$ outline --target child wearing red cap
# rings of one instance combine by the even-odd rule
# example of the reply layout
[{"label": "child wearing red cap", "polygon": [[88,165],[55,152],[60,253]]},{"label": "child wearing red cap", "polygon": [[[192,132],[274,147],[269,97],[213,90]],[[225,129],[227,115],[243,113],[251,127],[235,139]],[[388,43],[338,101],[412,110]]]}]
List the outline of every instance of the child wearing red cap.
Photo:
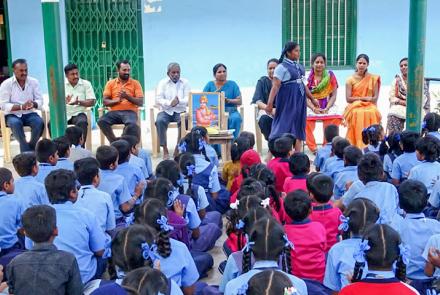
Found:
[{"label": "child wearing red cap", "polygon": [[231,197],[231,203],[236,201],[234,200],[236,199],[232,200],[233,195],[238,191],[244,178],[246,178],[249,173],[250,167],[251,167],[256,164],[260,164],[261,163],[261,159],[258,153],[254,150],[246,150],[248,151],[244,152],[240,158],[241,170],[241,174],[233,181],[230,192],[231,192],[232,196]]}]

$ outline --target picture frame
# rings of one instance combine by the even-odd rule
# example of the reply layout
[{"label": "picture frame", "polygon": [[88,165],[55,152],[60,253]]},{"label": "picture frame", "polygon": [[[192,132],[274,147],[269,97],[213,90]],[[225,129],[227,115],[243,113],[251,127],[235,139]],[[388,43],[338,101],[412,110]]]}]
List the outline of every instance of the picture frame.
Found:
[{"label": "picture frame", "polygon": [[190,92],[188,106],[189,107],[188,116],[189,130],[196,126],[202,126],[208,129],[209,133],[217,132],[221,130],[223,125],[224,117],[224,101],[222,92]]}]

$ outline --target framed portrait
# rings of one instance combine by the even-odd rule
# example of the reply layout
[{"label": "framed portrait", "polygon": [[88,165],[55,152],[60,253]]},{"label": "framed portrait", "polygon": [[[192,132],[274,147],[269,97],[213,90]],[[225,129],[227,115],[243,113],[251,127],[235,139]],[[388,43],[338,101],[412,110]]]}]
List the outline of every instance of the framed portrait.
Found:
[{"label": "framed portrait", "polygon": [[211,133],[216,131],[218,132],[221,128],[222,115],[224,112],[224,101],[222,98],[222,93],[214,92],[200,92],[198,93],[190,93],[189,102],[189,124],[190,129],[196,126],[202,126],[208,129],[208,132]]}]

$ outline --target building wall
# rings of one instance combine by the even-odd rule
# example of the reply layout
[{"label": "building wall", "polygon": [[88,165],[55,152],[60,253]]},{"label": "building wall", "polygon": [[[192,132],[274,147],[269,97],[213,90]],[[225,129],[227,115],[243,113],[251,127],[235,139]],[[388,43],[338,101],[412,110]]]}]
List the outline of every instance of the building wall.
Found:
[{"label": "building wall", "polygon": [[[171,61],[176,61],[182,64],[182,75],[189,79],[194,89],[201,89],[212,77],[212,68],[215,63],[222,62],[228,66],[229,78],[237,81],[241,87],[253,87],[259,77],[265,73],[265,62],[272,57],[279,57],[281,49],[281,0],[237,0],[233,1],[195,0],[142,0],[144,5],[143,20],[143,30],[146,89],[152,89],[166,73],[166,65]],[[409,0],[358,0],[358,53],[364,52],[370,55],[371,62],[370,71],[381,75],[384,84],[388,84],[398,69],[398,61],[408,52]],[[41,0],[8,0],[10,23],[12,59],[23,57],[28,59],[30,74],[40,80],[43,91],[47,93],[47,83],[41,7]],[[427,36],[426,41],[426,76],[440,77],[440,59],[435,55],[440,45],[440,40],[435,29],[440,27],[440,19],[434,13],[440,10],[440,1],[428,0]],[[64,0],[60,1],[63,47],[63,60],[67,63],[67,49],[64,6]],[[336,74],[342,86],[350,71],[337,71]]]}]

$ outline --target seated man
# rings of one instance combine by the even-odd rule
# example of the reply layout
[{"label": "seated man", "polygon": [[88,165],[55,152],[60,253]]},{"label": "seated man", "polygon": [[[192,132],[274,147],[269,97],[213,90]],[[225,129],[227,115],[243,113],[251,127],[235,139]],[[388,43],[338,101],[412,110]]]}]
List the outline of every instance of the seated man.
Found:
[{"label": "seated man", "polygon": [[66,100],[66,104],[67,124],[72,124],[82,129],[84,144],[87,138],[88,120],[86,113],[86,107],[94,107],[96,98],[91,83],[88,81],[80,78],[77,65],[73,64],[69,64],[65,66],[64,70],[66,78],[65,86]]},{"label": "seated man", "polygon": [[118,77],[107,82],[103,95],[103,104],[111,110],[98,120],[98,125],[110,143],[116,140],[114,133],[111,126],[115,124],[137,124],[137,115],[138,107],[143,106],[144,101],[142,87],[138,81],[130,78],[131,67],[129,61],[125,60],[121,60],[116,63],[118,73]]},{"label": "seated man", "polygon": [[[12,64],[14,75],[3,82],[0,86],[0,107],[5,113],[6,126],[10,127],[15,138],[19,141],[20,147],[20,153],[34,150],[37,142],[43,133],[44,127],[43,119],[34,111],[41,108],[43,104],[43,99],[40,90],[38,81],[34,78],[28,76],[28,71],[26,59],[17,59]],[[28,143],[22,126],[31,126],[31,138]]]},{"label": "seated man", "polygon": [[[190,91],[190,87],[187,80],[180,77],[180,66],[176,63],[169,63],[167,70],[168,77],[160,81],[157,87],[157,93],[155,103],[159,108],[160,112],[157,117],[156,122],[156,126],[160,144],[163,148],[163,153],[164,159],[168,159],[169,155],[167,144],[166,132],[170,122],[177,122],[179,127],[178,130],[178,140],[181,136],[180,131],[180,113],[185,112],[188,102],[188,98]],[[177,149],[173,152],[176,154]]]}]

